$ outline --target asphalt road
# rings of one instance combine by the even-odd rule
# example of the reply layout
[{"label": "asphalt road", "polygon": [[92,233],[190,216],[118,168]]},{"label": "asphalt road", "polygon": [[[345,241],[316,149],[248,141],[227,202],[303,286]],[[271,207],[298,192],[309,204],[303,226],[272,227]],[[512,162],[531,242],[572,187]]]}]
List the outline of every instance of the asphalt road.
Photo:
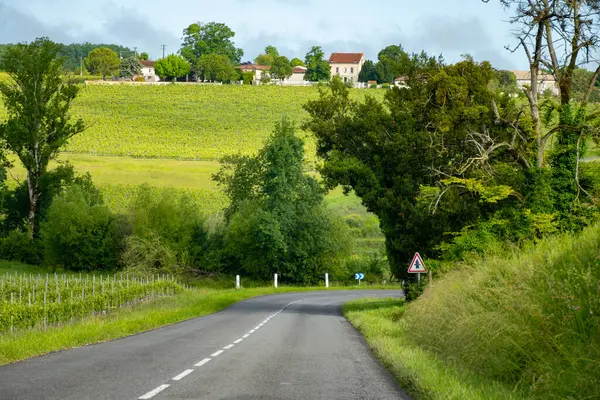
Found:
[{"label": "asphalt road", "polygon": [[0,368],[0,399],[77,399],[187,399],[225,400],[316,399],[408,399],[387,372],[371,354],[363,338],[341,315],[340,305],[357,297],[400,297],[401,291],[332,291],[264,296],[238,303],[218,313],[121,339],[50,354]]}]

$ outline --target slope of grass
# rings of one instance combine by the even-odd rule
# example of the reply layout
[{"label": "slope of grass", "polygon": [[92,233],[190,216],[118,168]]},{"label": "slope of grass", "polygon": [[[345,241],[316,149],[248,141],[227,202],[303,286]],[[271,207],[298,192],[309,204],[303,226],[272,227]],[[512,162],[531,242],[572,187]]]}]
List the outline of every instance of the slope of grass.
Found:
[{"label": "slope of grass", "polygon": [[514,392],[507,386],[484,378],[474,373],[442,360],[433,353],[429,352],[414,344],[407,335],[405,325],[402,319],[405,312],[404,300],[392,299],[359,299],[345,304],[343,308],[344,314],[355,327],[362,333],[375,354],[394,376],[401,387],[409,392],[415,399],[456,400],[508,400],[526,398],[521,394]]},{"label": "slope of grass", "polygon": [[[73,117],[82,117],[89,129],[72,139],[67,147],[68,151],[101,155],[119,155],[152,158],[203,159],[217,159],[225,155],[240,152],[247,154],[256,152],[273,129],[275,122],[285,116],[296,122],[302,122],[308,116],[301,106],[318,95],[317,87],[252,86],[236,85],[167,85],[161,86],[91,85],[83,88],[73,106]],[[361,98],[368,92],[371,96],[382,97],[384,91],[369,91],[356,89],[352,91],[352,97]],[[311,139],[307,140],[307,153],[314,157],[314,145]],[[0,118],[6,114],[0,105]]]},{"label": "slope of grass", "polygon": [[507,385],[529,393],[536,399],[584,399],[598,398],[600,391],[600,256],[600,226],[594,226],[575,236],[564,235],[544,241],[534,249],[501,258],[482,259],[448,274],[425,291],[421,298],[408,306],[405,316],[406,334],[411,343],[431,352],[440,358],[488,379],[500,381]]}]

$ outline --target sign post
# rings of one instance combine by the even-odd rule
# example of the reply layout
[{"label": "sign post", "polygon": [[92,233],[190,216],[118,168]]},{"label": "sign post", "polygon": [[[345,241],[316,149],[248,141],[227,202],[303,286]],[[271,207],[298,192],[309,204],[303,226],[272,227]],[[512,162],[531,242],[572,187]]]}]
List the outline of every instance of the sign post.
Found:
[{"label": "sign post", "polygon": [[328,288],[329,286],[329,280],[328,273],[325,273],[325,287]]},{"label": "sign post", "polygon": [[408,273],[417,273],[418,275],[418,281],[420,284],[420,277],[421,273],[427,273],[427,270],[423,261],[419,253],[415,253],[415,254],[408,270]]},{"label": "sign post", "polygon": [[355,279],[358,280],[358,284],[360,287],[360,283],[363,278],[364,280],[364,274],[362,273],[355,273]]}]

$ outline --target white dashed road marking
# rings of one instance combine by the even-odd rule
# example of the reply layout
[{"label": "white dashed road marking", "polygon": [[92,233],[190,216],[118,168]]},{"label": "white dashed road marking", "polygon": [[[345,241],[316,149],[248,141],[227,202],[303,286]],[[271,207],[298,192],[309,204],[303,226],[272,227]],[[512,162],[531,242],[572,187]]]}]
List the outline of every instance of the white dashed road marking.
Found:
[{"label": "white dashed road marking", "polygon": [[[304,299],[288,303],[288,304],[280,310],[267,318],[260,324],[239,339],[228,345],[212,354],[210,357],[216,357],[235,346],[237,344],[241,342],[259,329],[265,324],[280,313],[291,305],[304,300]],[[151,391],[138,398],[140,400],[146,400],[150,399],[169,387],[169,384],[163,384]],[[192,369],[188,369],[171,379],[174,381],[179,381],[195,371]],[[211,360],[211,358],[205,358],[194,365],[197,367],[203,366]]]},{"label": "white dashed road marking", "polygon": [[156,395],[170,386],[169,384],[164,384],[160,386],[151,391],[140,397],[139,396],[139,400],[146,400],[150,399]]},{"label": "white dashed road marking", "polygon": [[195,370],[191,369],[188,369],[186,370],[180,374],[173,378],[171,380],[178,381],[182,379],[186,376],[193,372]]},{"label": "white dashed road marking", "polygon": [[199,367],[207,363],[212,359],[210,358],[205,358],[196,364],[194,365],[197,367]]}]

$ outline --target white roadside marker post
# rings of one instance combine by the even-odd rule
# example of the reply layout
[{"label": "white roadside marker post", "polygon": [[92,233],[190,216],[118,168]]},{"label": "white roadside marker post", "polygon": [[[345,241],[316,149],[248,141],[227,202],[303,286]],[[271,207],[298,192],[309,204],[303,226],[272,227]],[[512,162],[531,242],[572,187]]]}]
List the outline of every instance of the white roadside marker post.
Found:
[{"label": "white roadside marker post", "polygon": [[238,275],[236,275],[236,289],[240,289],[240,276]]},{"label": "white roadside marker post", "polygon": [[274,287],[277,288],[278,286],[278,274],[274,274]]},{"label": "white roadside marker post", "polygon": [[325,287],[328,288],[329,286],[329,284],[328,273],[325,273]]}]

